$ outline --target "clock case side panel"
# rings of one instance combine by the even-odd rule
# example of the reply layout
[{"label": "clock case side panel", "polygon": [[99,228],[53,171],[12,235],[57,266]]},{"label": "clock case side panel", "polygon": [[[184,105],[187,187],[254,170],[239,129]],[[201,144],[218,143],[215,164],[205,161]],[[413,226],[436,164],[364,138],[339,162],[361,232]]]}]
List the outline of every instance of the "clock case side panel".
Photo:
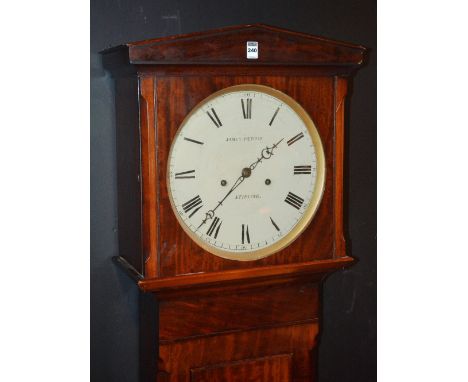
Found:
[{"label": "clock case side panel", "polygon": [[141,184],[142,196],[141,200],[142,222],[142,234],[141,239],[145,278],[158,277],[159,253],[159,219],[160,197],[160,189],[158,186],[158,180],[160,172],[157,155],[158,149],[158,131],[156,127],[156,100],[155,89],[156,79],[152,76],[139,76],[140,92],[139,100],[140,104],[140,127],[141,149]]},{"label": "clock case side panel", "polygon": [[119,254],[112,259],[119,266],[133,279],[138,281],[144,278],[144,263],[142,243],[142,212],[141,208],[142,202],[141,178],[140,111],[140,104],[139,100],[140,86],[136,69],[128,60],[128,48],[123,45],[100,52],[104,69],[111,74],[113,80],[115,116],[117,171],[117,188],[118,232]]},{"label": "clock case side panel", "polygon": [[122,76],[115,78],[115,96],[117,171],[118,213],[118,227],[119,257],[114,259],[134,278],[141,279],[144,273],[141,239],[141,197],[140,174],[140,148],[139,125],[139,103],[138,99],[139,89],[137,76]]},{"label": "clock case side panel", "polygon": [[349,79],[336,76],[334,79],[334,125],[335,129],[334,134],[335,138],[334,153],[334,207],[335,225],[335,244],[334,257],[339,258],[346,257],[346,243],[344,231],[344,166],[345,144],[345,109],[348,84]]}]

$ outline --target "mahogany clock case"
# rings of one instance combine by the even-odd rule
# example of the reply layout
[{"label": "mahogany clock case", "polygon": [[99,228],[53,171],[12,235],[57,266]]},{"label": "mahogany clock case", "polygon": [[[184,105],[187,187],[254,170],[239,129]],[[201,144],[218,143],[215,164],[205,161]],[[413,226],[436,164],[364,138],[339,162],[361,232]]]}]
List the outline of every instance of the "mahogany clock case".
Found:
[{"label": "mahogany clock case", "polygon": [[[201,87],[200,99],[203,93],[204,94],[208,95],[209,93],[228,85],[232,84],[243,83],[242,79],[236,79],[231,76],[223,75],[213,76],[209,82],[204,85],[200,85],[202,79],[206,75],[199,76],[195,75],[183,79],[181,76],[176,76],[166,81],[158,81],[159,83],[155,85],[151,75],[144,77],[147,79],[141,82],[145,85],[138,88],[138,83],[132,80],[127,80],[123,79],[115,83],[115,93],[117,102],[119,102],[119,98],[125,98],[128,92],[139,94],[137,93],[142,90],[147,100],[143,99],[143,103],[148,101],[151,105],[153,95],[164,94],[168,96],[173,94],[174,89],[177,95],[183,95],[187,85],[192,86]],[[132,347],[126,347],[127,350],[113,348],[118,351],[109,351],[111,349],[108,345],[113,335],[110,334],[110,330],[106,336],[106,331],[100,332],[97,336],[99,343],[96,349],[101,349],[99,354],[95,349],[92,360],[93,359],[97,361],[93,361],[94,366],[93,371],[94,376],[93,380],[106,380],[105,374],[106,376],[113,375],[110,380],[120,381],[120,380],[124,381],[136,380],[135,362],[131,359],[136,353],[127,351]],[[245,265],[234,266],[227,263],[222,265],[222,261],[218,264],[213,263],[207,264],[206,261],[200,261],[200,256],[197,260],[185,259],[177,259],[173,256],[168,256],[173,259],[164,264],[161,262],[154,262],[155,270],[152,272],[159,272],[159,275],[172,277],[170,276],[178,275],[189,272],[189,273],[197,269],[202,269],[206,272],[216,274],[225,270],[235,270],[234,267],[241,270]],[[256,83],[260,83],[269,84],[274,87],[280,88],[287,93],[294,94],[299,98],[301,98],[301,91],[295,88],[294,82],[301,78],[300,75],[292,77],[290,81],[281,81],[279,77],[281,77],[281,73],[274,73],[274,75],[259,72],[249,76],[244,76],[244,79]],[[250,363],[241,363],[233,364],[228,368],[231,368],[242,375],[242,370],[260,368],[264,370],[272,370],[276,368],[279,370],[287,370],[291,360],[287,357],[279,356],[278,357],[268,358],[260,358],[255,361],[254,364]],[[133,103],[127,103],[128,109],[124,112],[120,111],[118,107],[116,111],[117,117],[120,121],[120,125],[122,126],[122,120],[124,125],[133,125],[135,121],[134,117],[131,116],[138,115],[140,111],[137,102]],[[273,311],[277,309],[278,316],[288,320],[297,320],[298,318],[290,315],[288,318],[288,313],[284,309],[285,304],[282,299],[287,297],[288,293],[294,294],[294,287],[288,287],[278,294],[278,304],[272,307]],[[207,369],[199,369],[193,370],[193,376],[194,380],[205,378],[215,378],[217,373],[223,373],[224,371],[218,368],[209,368]],[[169,125],[167,136],[177,128],[177,123],[175,120],[183,118],[183,112],[181,111],[179,116],[174,110],[166,110],[165,113],[158,114],[157,118],[164,118],[164,114],[168,118],[174,118],[174,123]],[[125,353],[131,356],[123,362],[115,363],[113,370],[107,367],[101,362],[98,367],[97,359],[103,359],[107,358],[109,360],[118,358]],[[129,184],[121,183],[119,179],[119,188],[124,190],[130,198],[129,205],[138,201],[136,200],[131,201],[132,195],[135,195],[131,187],[138,189],[139,185],[137,183],[133,183],[128,189]],[[178,108],[182,109],[189,110],[192,105],[196,104],[196,99],[190,99],[191,97],[186,96],[181,98],[176,98],[181,99],[178,104]],[[309,301],[310,304],[315,305],[314,301],[317,297],[317,290],[310,286],[307,293],[304,296],[305,302]],[[331,101],[330,98],[324,97],[323,104],[317,106],[307,105],[310,114],[316,115],[318,111],[317,110],[313,111],[314,107],[318,108],[322,107],[324,108],[329,107]],[[172,326],[166,326],[164,331],[160,334],[162,335],[161,339],[169,341],[174,334]],[[121,241],[121,243],[135,243],[137,234],[128,229],[125,234],[130,236],[126,239]],[[190,326],[184,325],[183,330],[190,334],[190,330],[199,330],[204,327],[201,322],[194,322],[191,329]],[[130,287],[130,283],[127,279],[123,278],[119,275],[120,282],[116,284],[124,288],[121,292]],[[185,238],[175,238],[181,241],[182,245],[186,245],[190,250],[199,251],[199,248],[193,248],[195,245],[189,242],[184,242]],[[119,166],[128,166],[128,171],[135,173],[135,168],[131,166],[138,164],[137,163],[127,162],[123,163],[119,163]],[[169,317],[174,317],[170,314],[170,310],[163,308],[160,312],[162,315],[161,319],[169,323],[169,319],[165,319],[164,315],[169,314]],[[323,253],[317,257],[323,256],[326,260],[327,245],[328,245],[328,254],[330,255],[330,248],[331,244],[323,244]],[[301,319],[306,319],[317,317],[317,313],[312,310],[306,311],[308,316],[299,318]],[[280,256],[274,260],[270,259],[272,265],[285,265],[281,261]],[[328,369],[329,376],[334,374],[339,373],[334,366]],[[176,310],[180,312],[187,308],[185,307],[182,299],[179,306]],[[132,324],[125,329],[130,336],[125,335],[125,338],[131,338]],[[123,251],[121,247],[119,252],[128,254],[135,253],[135,251],[125,251],[125,244],[124,244]],[[138,266],[141,258],[135,258],[134,260],[129,260]],[[107,278],[112,277],[113,272],[109,273],[107,268],[106,272],[107,276],[102,279],[103,281]],[[141,265],[139,271],[148,275],[148,271]],[[332,195],[328,195],[328,202],[331,203],[333,201],[333,192],[331,192]],[[329,85],[325,79],[322,79],[322,85],[324,88]],[[324,237],[331,237],[335,234],[326,231]],[[133,138],[127,136],[126,139],[129,140],[133,139],[138,140],[138,136],[136,134]],[[337,295],[328,301],[336,301],[337,297],[339,302],[340,297]],[[116,325],[111,323],[116,319],[109,316],[110,320],[107,321],[112,325]],[[119,39],[113,41],[119,41],[132,40],[132,38],[126,39],[119,38]],[[201,26],[196,29],[202,30],[210,29],[209,28]],[[331,188],[334,188],[333,180],[327,178],[327,182],[332,182]],[[295,256],[299,256],[295,261],[303,262],[299,254]],[[118,149],[119,150],[123,149],[119,145],[123,142],[117,141]],[[233,21],[224,23],[225,25],[236,24]],[[169,215],[172,211],[168,210],[161,212]],[[121,331],[122,329],[120,323],[115,329]],[[327,368],[322,368],[322,373],[328,374],[327,373]],[[357,38],[352,38],[350,40],[365,42]],[[134,218],[137,223],[139,216],[135,215]],[[135,377],[131,377],[132,366]],[[250,324],[239,322],[240,326]],[[147,36],[151,36],[155,33],[148,32]],[[338,349],[334,346],[334,352],[337,353]],[[257,298],[261,299],[261,292],[256,292],[260,294]],[[135,304],[135,299],[131,297],[131,301]],[[172,309],[176,306],[166,306],[170,309]],[[102,321],[98,314],[97,321]],[[307,347],[314,344],[303,344]],[[212,364],[216,364],[216,360],[212,360]],[[123,363],[126,363],[126,367],[121,367]],[[283,380],[287,380],[288,376],[284,376]],[[167,33],[167,31],[163,34],[177,34],[175,33]],[[123,307],[119,313],[123,313],[124,309]],[[124,213],[128,214],[129,211],[125,212],[125,205],[124,207]],[[157,92],[147,90],[151,88]],[[161,192],[164,192],[164,188],[160,188]],[[115,282],[108,284],[115,286]],[[327,315],[331,313],[329,307]],[[96,318],[96,309],[94,309],[94,314]],[[130,307],[125,307],[125,310],[131,308],[131,304]],[[262,316],[261,314],[257,314],[258,318]],[[311,328],[315,328],[316,326],[312,324]],[[167,142],[162,145],[167,147]],[[172,219],[176,220],[173,216],[168,219]],[[326,216],[321,218],[326,221]],[[326,323],[327,319],[325,319],[325,329],[327,324]],[[255,298],[251,294],[249,298]],[[249,309],[255,309],[252,305]],[[120,370],[120,372],[116,374],[116,370]],[[130,289],[128,289],[127,294],[130,293]],[[175,325],[175,327],[182,327],[179,325]],[[342,327],[337,330],[338,333],[342,328]],[[272,291],[279,291],[276,288]],[[207,306],[212,306],[210,302]],[[344,362],[345,358],[344,358],[340,362]],[[108,352],[105,351],[107,346]],[[112,196],[112,192],[108,195]],[[166,232],[170,232],[169,228]],[[124,287],[124,285],[128,285],[128,287]],[[367,361],[370,357],[366,357]],[[305,101],[302,99],[301,103]],[[323,120],[321,124],[323,127]],[[117,253],[115,250],[113,254]],[[359,330],[362,332],[363,328]],[[373,380],[370,378],[366,380]],[[133,40],[137,40],[134,37]],[[106,98],[109,95],[105,95]],[[166,197],[163,194],[162,197]],[[119,213],[123,213],[120,210]],[[339,306],[339,303],[335,305]],[[216,324],[213,321],[212,324]],[[322,358],[323,361],[326,358]],[[333,84],[335,87],[336,83]],[[327,165],[330,166],[329,162]],[[316,84],[320,82],[319,80]],[[350,274],[348,270],[348,275]],[[295,346],[299,344],[298,342]],[[307,104],[306,99],[305,102]]]},{"label": "mahogany clock case", "polygon": [[[318,347],[319,282],[324,276],[351,263],[353,259],[347,256],[343,231],[343,210],[344,120],[347,89],[351,77],[363,63],[366,51],[364,47],[260,24],[229,27],[197,33],[131,43],[102,52],[105,66],[113,74],[116,85],[116,111],[119,194],[119,253],[117,263],[133,277],[143,291],[151,293],[158,302],[154,315],[145,318],[155,330],[147,331],[142,320],[140,361],[143,381],[175,382],[239,380],[238,368],[240,363],[246,380],[265,381],[316,381],[316,355]],[[233,86],[247,84],[265,85],[293,98],[313,120],[323,145],[325,169],[324,190],[321,202],[312,222],[290,245],[267,257],[251,261],[237,261],[216,256],[195,244],[176,220],[168,192],[167,175],[169,152],[179,127],[195,106],[212,94]],[[261,53],[254,62],[245,58],[246,41],[258,41]],[[291,310],[279,310],[288,301]],[[265,128],[283,129],[279,125]]]}]

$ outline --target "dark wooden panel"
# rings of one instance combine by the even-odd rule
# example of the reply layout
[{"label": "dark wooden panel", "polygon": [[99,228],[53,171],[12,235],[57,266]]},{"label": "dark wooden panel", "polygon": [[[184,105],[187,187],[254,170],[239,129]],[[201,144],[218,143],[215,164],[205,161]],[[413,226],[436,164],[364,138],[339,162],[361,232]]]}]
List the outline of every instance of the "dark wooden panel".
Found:
[{"label": "dark wooden panel", "polygon": [[139,382],[154,382],[157,374],[158,344],[158,324],[159,320],[158,309],[158,305],[154,294],[148,293],[140,293],[139,298]]},{"label": "dark wooden panel", "polygon": [[138,88],[138,79],[134,77],[121,77],[115,80],[116,131],[117,175],[118,197],[118,224],[119,254],[141,274],[143,273],[143,268],[141,242],[141,193],[139,180],[140,162]]},{"label": "dark wooden panel", "polygon": [[307,321],[318,319],[318,284],[294,284],[258,290],[249,290],[242,292],[222,294],[215,294],[196,298],[184,297],[174,301],[166,301],[160,302],[160,324],[159,335],[160,341],[169,341],[189,337],[231,331],[237,331],[261,327],[276,326],[282,324]]},{"label": "dark wooden panel", "polygon": [[223,363],[227,363],[272,356],[280,354],[292,354],[292,367],[293,381],[315,381],[315,348],[317,344],[317,338],[319,327],[317,322],[298,325],[248,331],[201,338],[166,344],[160,344],[159,361],[159,381],[170,382],[190,382],[190,370]]},{"label": "dark wooden panel", "polygon": [[285,355],[280,355],[251,360],[242,361],[200,368],[191,370],[191,382],[287,382],[292,381],[292,375],[291,371],[292,361],[290,353]]},{"label": "dark wooden panel", "polygon": [[[132,63],[159,64],[210,64],[214,63],[218,65],[229,64],[256,65],[274,64],[303,65],[352,65],[357,66],[362,63],[365,51],[364,47],[336,41],[324,38],[259,24],[231,27],[185,35],[173,36],[127,44],[129,48],[129,58]],[[259,52],[258,59],[246,59],[246,41],[255,41],[259,43]]]},{"label": "dark wooden panel", "polygon": [[[333,192],[334,188],[334,78],[320,77],[316,78],[306,77],[293,77],[289,78],[272,76],[246,77],[223,76],[219,77],[168,77],[157,80],[156,87],[157,99],[170,101],[157,103],[158,154],[159,176],[159,220],[165,224],[159,224],[159,242],[160,277],[169,277],[184,274],[219,271],[296,263],[333,258],[334,240]],[[254,83],[270,86],[286,93],[298,101],[311,116],[317,126],[324,146],[326,161],[326,177],[325,190],[321,204],[312,223],[295,242],[280,252],[266,258],[252,262],[240,262],[223,259],[212,255],[197,246],[183,231],[179,226],[170,205],[166,182],[167,156],[176,131],[187,114],[196,104],[212,93],[225,87],[244,83]]]}]

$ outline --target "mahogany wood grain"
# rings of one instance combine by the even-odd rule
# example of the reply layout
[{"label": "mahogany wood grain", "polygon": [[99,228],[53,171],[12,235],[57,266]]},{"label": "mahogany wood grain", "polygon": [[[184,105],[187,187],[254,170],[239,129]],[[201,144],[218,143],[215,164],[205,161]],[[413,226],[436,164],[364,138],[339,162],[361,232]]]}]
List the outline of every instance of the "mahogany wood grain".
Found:
[{"label": "mahogany wood grain", "polygon": [[317,346],[318,323],[314,322],[289,326],[245,331],[198,338],[185,341],[164,344],[160,343],[159,362],[159,377],[158,382],[191,382],[191,370],[217,364],[241,361],[255,360],[259,358],[277,355],[291,354],[293,375],[292,381],[305,380],[315,382],[315,358],[313,350]]},{"label": "mahogany wood grain", "polygon": [[191,370],[191,381],[194,382],[285,382],[292,381],[292,354],[286,354],[284,355],[279,355],[250,360],[227,363],[200,368]]},{"label": "mahogany wood grain", "polygon": [[160,169],[157,163],[156,137],[158,130],[154,128],[155,124],[154,111],[155,102],[154,97],[154,85],[155,79],[152,77],[145,77],[140,79],[140,124],[141,146],[141,173],[142,195],[142,236],[144,268],[144,275],[147,277],[156,277],[158,273],[158,220],[157,215],[159,202],[157,181]]},{"label": "mahogany wood grain", "polygon": [[319,315],[318,292],[318,284],[304,284],[300,283],[240,291],[235,291],[228,293],[215,293],[207,296],[185,297],[175,300],[161,301],[159,305],[159,338],[161,342],[167,342],[185,339],[193,337],[245,330],[256,328],[278,326],[317,320]]},{"label": "mahogany wood grain", "polygon": [[[357,66],[363,63],[365,48],[355,45],[336,41],[324,38],[277,28],[261,24],[255,24],[223,28],[209,31],[142,41],[128,44],[130,62],[136,64],[176,64],[180,65],[197,64],[208,64],[214,62],[218,65],[230,64],[241,65],[279,65],[283,63],[290,65],[346,65]],[[258,60],[246,59],[246,41],[255,41],[259,43],[259,51]]]},{"label": "mahogany wood grain", "polygon": [[348,84],[346,79],[335,77],[335,99],[334,103],[335,113],[335,153],[334,157],[335,179],[334,191],[335,233],[335,257],[341,257],[346,255],[345,240],[343,230],[343,179],[344,157],[344,150],[345,130],[344,125],[345,99],[347,92],[347,88]]}]

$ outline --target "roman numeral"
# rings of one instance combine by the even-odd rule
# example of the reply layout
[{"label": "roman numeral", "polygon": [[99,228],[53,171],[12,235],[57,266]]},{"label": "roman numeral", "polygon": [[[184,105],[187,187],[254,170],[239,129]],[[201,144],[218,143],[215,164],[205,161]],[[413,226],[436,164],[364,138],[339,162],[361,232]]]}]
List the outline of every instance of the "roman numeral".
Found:
[{"label": "roman numeral", "polygon": [[300,133],[289,140],[287,142],[288,146],[289,146],[296,142],[300,139],[304,137],[304,135],[302,132]]},{"label": "roman numeral", "polygon": [[194,143],[198,144],[203,145],[204,143],[190,138],[184,137],[184,140]]},{"label": "roman numeral", "polygon": [[246,243],[244,242],[246,241],[249,245],[250,243],[250,239],[248,225],[246,225],[242,224],[242,244]]},{"label": "roman numeral", "polygon": [[194,210],[189,216],[190,219],[202,206],[202,201],[201,199],[198,195],[181,205],[185,213],[188,213],[190,210],[194,209]]},{"label": "roman numeral", "polygon": [[273,116],[270,122],[269,121],[269,125],[270,127],[273,123],[273,122],[275,119],[280,109],[279,107],[278,107],[273,115]]},{"label": "roman numeral", "polygon": [[[175,179],[182,179],[195,178],[195,175],[192,173],[195,173],[195,170],[188,170],[190,171],[186,171],[178,173],[175,174]],[[194,175],[189,175],[189,174],[193,174]]]},{"label": "roman numeral", "polygon": [[278,232],[279,230],[280,232],[280,229],[273,219],[270,217],[271,222]]},{"label": "roman numeral", "polygon": [[285,200],[285,202],[289,204],[295,208],[299,210],[301,207],[304,201],[305,200],[291,192],[289,192]]},{"label": "roman numeral", "polygon": [[215,217],[213,221],[207,231],[207,235],[211,237],[214,232],[214,238],[216,239],[218,235],[222,222],[218,217]]},{"label": "roman numeral", "polygon": [[294,166],[294,174],[311,174],[311,166],[309,165],[301,165],[297,166]]},{"label": "roman numeral", "polygon": [[211,109],[212,115],[208,110],[207,113],[208,115],[212,121],[216,126],[218,129],[221,125],[222,127],[222,124],[214,109],[212,107]]},{"label": "roman numeral", "polygon": [[252,101],[252,99],[248,98],[244,105],[244,99],[241,99],[242,109],[244,119],[251,119]]}]

